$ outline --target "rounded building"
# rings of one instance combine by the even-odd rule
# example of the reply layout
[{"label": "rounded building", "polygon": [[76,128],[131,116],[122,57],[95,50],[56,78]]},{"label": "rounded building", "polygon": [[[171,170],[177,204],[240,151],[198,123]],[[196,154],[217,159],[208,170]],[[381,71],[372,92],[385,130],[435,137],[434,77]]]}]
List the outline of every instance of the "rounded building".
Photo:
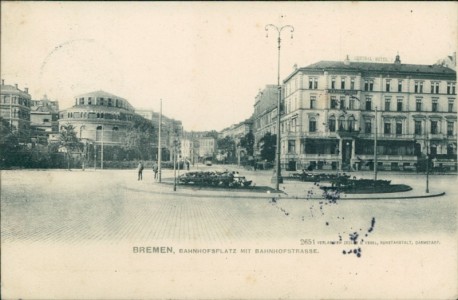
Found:
[{"label": "rounded building", "polygon": [[75,105],[65,110],[59,111],[59,128],[68,124],[73,125],[77,134],[80,139],[84,139],[107,145],[118,145],[122,142],[128,128],[132,123],[133,117],[135,113],[134,109],[126,99],[103,91],[97,91],[80,95],[75,98]]}]

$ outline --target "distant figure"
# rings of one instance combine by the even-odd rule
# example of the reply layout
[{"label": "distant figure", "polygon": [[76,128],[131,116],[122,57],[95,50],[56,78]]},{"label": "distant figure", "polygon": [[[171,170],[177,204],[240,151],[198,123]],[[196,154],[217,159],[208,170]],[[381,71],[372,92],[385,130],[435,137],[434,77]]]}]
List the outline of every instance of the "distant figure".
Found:
[{"label": "distant figure", "polygon": [[144,167],[141,161],[140,161],[137,168],[138,174],[138,181],[142,180],[142,174]]},{"label": "distant figure", "polygon": [[190,163],[187,159],[186,161],[186,165],[188,172],[190,169]]},{"label": "distant figure", "polygon": [[154,163],[153,165],[154,179],[157,179],[158,171],[158,167],[157,163]]}]

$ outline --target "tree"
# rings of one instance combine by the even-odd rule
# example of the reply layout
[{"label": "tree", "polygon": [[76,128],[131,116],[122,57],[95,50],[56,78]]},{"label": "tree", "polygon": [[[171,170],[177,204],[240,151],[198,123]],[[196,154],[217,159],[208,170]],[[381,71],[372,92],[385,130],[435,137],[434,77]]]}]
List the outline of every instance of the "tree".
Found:
[{"label": "tree", "polygon": [[123,149],[134,153],[134,157],[143,160],[147,159],[149,155],[153,153],[153,140],[157,142],[157,134],[152,122],[140,116],[135,116],[131,125],[128,127],[125,139],[123,143]]},{"label": "tree", "polygon": [[20,161],[19,152],[20,151],[19,138],[17,134],[13,130],[8,121],[1,117],[0,118],[0,167],[3,168],[7,166],[17,165]]},{"label": "tree", "polygon": [[234,156],[235,151],[236,151],[235,147],[235,143],[234,139],[229,136],[217,140],[217,148],[221,155],[222,155],[226,158],[226,162],[232,160]]},{"label": "tree", "polygon": [[65,149],[67,158],[67,166],[69,170],[70,168],[70,156],[73,151],[80,150],[82,146],[82,144],[79,140],[76,133],[75,128],[70,124],[66,124],[61,127],[59,138],[59,145],[63,148]]},{"label": "tree", "polygon": [[241,138],[240,142],[240,146],[246,149],[248,157],[249,156],[253,156],[254,148],[254,142],[255,140],[254,135],[251,130],[246,134],[246,135]]},{"label": "tree", "polygon": [[273,136],[270,132],[269,132],[267,132],[259,141],[258,146],[259,144],[261,159],[271,162],[275,160],[276,137],[275,133]]}]

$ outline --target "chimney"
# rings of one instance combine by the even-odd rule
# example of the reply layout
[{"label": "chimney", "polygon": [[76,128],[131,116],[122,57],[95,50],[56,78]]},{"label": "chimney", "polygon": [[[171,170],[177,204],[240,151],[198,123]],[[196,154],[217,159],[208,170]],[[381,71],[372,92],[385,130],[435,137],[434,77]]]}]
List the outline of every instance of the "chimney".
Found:
[{"label": "chimney", "polygon": [[25,87],[24,89],[26,94],[27,93],[28,95],[28,87]]},{"label": "chimney", "polygon": [[2,79],[1,82],[2,85],[4,85],[4,79]]},{"label": "chimney", "polygon": [[344,65],[350,65],[349,55],[347,53],[346,58],[344,61]]},{"label": "chimney", "polygon": [[17,90],[18,88],[18,84],[16,82],[15,87]]},{"label": "chimney", "polygon": [[396,58],[394,63],[397,64],[401,64],[400,56],[399,55],[399,51],[396,56]]}]

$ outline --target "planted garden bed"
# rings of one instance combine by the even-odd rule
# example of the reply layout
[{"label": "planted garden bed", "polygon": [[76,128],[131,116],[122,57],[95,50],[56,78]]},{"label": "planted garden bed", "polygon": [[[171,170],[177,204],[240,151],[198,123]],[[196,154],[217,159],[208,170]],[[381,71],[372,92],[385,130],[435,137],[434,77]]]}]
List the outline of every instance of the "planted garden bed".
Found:
[{"label": "planted garden bed", "polygon": [[188,172],[184,174],[180,175],[178,179],[180,184],[189,185],[203,186],[216,187],[229,187],[233,188],[248,187],[253,184],[251,180],[247,180],[244,176],[240,176],[238,173],[226,171],[222,172],[208,171],[201,171],[199,172]]},{"label": "planted garden bed", "polygon": [[403,192],[413,190],[410,186],[402,184],[393,185],[390,180],[383,180],[361,179],[339,178],[331,181],[331,186],[321,186],[320,188],[326,191],[339,191],[351,194],[366,193],[384,193]]}]

